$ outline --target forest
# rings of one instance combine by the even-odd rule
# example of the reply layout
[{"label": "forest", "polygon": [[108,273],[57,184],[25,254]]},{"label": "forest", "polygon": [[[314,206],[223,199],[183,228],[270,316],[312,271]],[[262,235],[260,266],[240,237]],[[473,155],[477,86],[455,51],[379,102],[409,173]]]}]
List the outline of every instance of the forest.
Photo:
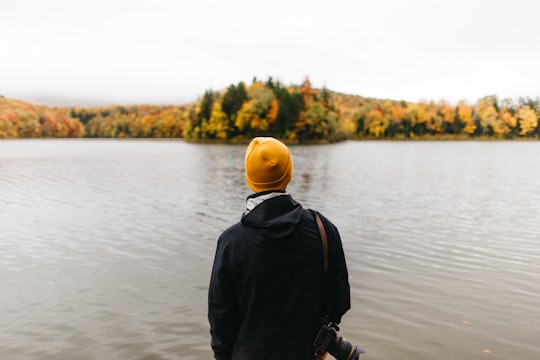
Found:
[{"label": "forest", "polygon": [[368,98],[334,92],[325,88],[319,89],[313,88],[308,77],[299,85],[286,86],[270,78],[264,82],[254,78],[251,84],[240,82],[220,91],[208,90],[194,103],[174,106],[141,105],[96,107],[46,107],[0,96],[0,138],[181,138],[191,141],[243,142],[255,136],[264,135],[277,137],[291,143],[318,142],[334,142],[344,140],[378,139],[415,140],[430,139],[462,140],[471,139],[540,139],[540,98],[499,99],[495,96],[487,96],[472,104],[462,101],[454,105],[442,100],[416,103],[393,100]]}]

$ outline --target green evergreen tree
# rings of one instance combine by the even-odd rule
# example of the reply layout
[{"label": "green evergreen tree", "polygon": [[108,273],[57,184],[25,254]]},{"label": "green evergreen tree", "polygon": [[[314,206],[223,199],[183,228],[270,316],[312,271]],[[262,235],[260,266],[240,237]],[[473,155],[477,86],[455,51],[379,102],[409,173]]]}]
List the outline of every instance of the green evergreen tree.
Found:
[{"label": "green evergreen tree", "polygon": [[226,92],[223,97],[222,102],[222,109],[229,119],[233,119],[237,112],[241,107],[244,102],[248,99],[247,92],[243,82],[239,82],[236,86],[233,84],[229,86]]},{"label": "green evergreen tree", "polygon": [[205,91],[205,92],[201,101],[200,110],[198,118],[198,123],[202,122],[203,121],[208,121],[211,115],[214,101],[218,98],[219,94],[215,92],[210,89],[210,90]]},{"label": "green evergreen tree", "polygon": [[283,137],[289,131],[293,130],[297,121],[298,121],[300,114],[304,109],[304,104],[302,95],[297,91],[289,92],[289,90],[282,87],[279,83],[274,86],[273,90],[280,105],[276,122],[272,125],[271,130],[275,131],[276,135]]}]

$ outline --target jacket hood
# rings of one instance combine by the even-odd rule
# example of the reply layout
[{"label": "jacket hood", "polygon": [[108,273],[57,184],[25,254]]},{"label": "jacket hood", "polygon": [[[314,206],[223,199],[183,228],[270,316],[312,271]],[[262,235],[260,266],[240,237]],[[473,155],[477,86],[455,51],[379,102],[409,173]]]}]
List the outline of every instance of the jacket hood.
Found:
[{"label": "jacket hood", "polygon": [[288,194],[285,194],[265,200],[250,211],[246,213],[242,216],[241,223],[246,226],[256,228],[261,235],[266,238],[280,239],[286,237],[294,231],[302,216],[303,210],[301,204],[297,202]]}]

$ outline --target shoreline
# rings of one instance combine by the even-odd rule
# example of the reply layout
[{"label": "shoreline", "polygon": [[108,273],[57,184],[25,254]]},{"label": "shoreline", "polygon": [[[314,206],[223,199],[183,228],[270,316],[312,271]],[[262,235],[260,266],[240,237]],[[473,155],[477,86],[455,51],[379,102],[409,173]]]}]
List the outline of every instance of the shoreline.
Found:
[{"label": "shoreline", "polygon": [[[279,138],[279,140],[289,145],[326,145],[342,143],[347,141],[364,142],[375,142],[379,141],[390,142],[482,142],[535,142],[540,140],[538,137],[517,137],[513,138],[491,137],[483,136],[479,137],[461,136],[447,136],[443,137],[437,136],[424,136],[422,137],[404,137],[394,138],[386,137],[380,138],[358,137],[353,137],[337,141],[332,141],[324,139],[319,140],[292,141]],[[68,140],[81,140],[104,141],[108,140],[123,141],[136,141],[138,140],[164,142],[182,142],[196,144],[243,145],[248,145],[252,138],[232,139],[227,140],[217,139],[188,139],[180,137],[176,138],[131,137],[35,137],[21,137],[17,138],[0,138],[0,142],[5,141],[30,140],[43,140],[47,141]]]}]

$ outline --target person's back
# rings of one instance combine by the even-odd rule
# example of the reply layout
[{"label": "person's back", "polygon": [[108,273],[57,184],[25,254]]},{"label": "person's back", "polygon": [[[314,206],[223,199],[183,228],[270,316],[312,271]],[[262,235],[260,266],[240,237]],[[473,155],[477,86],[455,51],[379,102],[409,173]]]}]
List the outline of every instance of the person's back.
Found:
[{"label": "person's back", "polygon": [[[284,191],[292,176],[292,159],[286,146],[273,138],[256,138],[251,143],[246,154],[246,181],[256,193],[248,198],[247,209],[240,222],[223,232],[219,239],[210,282],[208,310],[215,359],[289,359],[293,360],[314,359],[313,342],[321,325],[320,321],[323,314],[323,254],[320,235],[313,214],[294,200]],[[323,217],[329,239],[329,289],[330,293],[328,308],[333,321],[337,323],[350,306],[347,270],[338,231],[328,220]]]}]

